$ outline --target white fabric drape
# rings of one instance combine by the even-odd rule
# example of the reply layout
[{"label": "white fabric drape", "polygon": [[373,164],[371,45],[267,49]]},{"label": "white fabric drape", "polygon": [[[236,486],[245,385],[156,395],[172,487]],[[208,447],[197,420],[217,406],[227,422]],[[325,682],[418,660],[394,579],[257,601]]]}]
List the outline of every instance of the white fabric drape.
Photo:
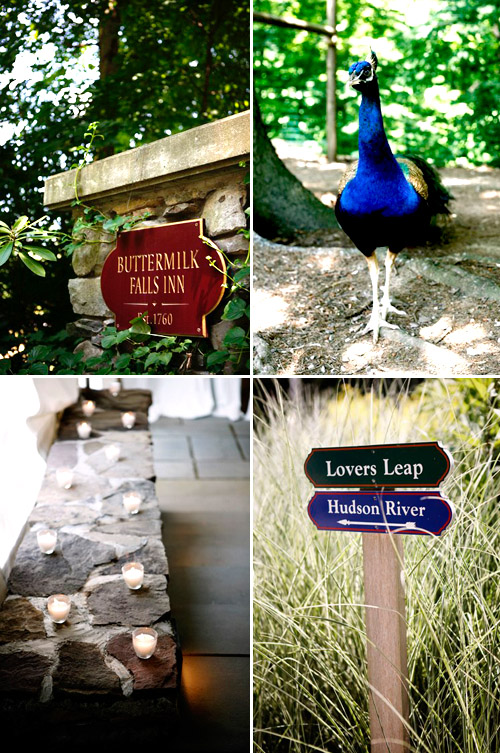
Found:
[{"label": "white fabric drape", "polygon": [[[249,419],[250,415],[249,409],[243,416],[241,409],[241,378],[228,376],[220,377],[201,376],[163,377],[120,377],[124,389],[146,389],[152,392],[153,403],[149,413],[149,419],[152,423],[162,416],[192,419],[211,415],[225,417],[233,421],[243,418]],[[114,379],[105,377],[90,384],[96,389],[107,388]]]},{"label": "white fabric drape", "polygon": [[[57,413],[78,399],[78,378],[13,376],[1,376],[0,381],[0,475],[2,482],[2,493],[0,497],[0,572],[6,578],[11,565],[12,555],[34,504],[45,472],[45,458],[54,438],[57,422]],[[0,597],[4,585],[0,580]]]}]

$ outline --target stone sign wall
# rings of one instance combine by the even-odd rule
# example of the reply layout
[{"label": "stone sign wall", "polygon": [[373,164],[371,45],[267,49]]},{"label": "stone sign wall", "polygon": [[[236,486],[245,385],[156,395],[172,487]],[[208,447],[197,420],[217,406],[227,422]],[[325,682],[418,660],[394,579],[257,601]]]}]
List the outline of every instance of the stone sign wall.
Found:
[{"label": "stone sign wall", "polygon": [[[204,220],[205,234],[217,244],[231,260],[247,256],[248,242],[240,231],[247,227],[248,183],[250,144],[250,115],[246,112],[216,122],[204,125],[92,163],[81,170],[78,195],[83,202],[111,216],[117,214],[136,217],[148,212],[152,215],[137,228],[200,218]],[[113,323],[113,315],[106,305],[101,293],[101,274],[105,260],[115,244],[115,236],[100,229],[86,231],[86,242],[73,253],[72,263],[75,276],[69,280],[69,295],[76,319],[68,325],[69,332],[86,338],[79,347],[87,356],[99,355],[100,335],[106,323]],[[50,209],[70,209],[75,197],[74,191],[75,169],[49,177],[45,184],[44,204]],[[227,322],[221,319],[228,295],[207,318],[209,338],[213,347],[219,350],[227,329],[238,322]],[[73,210],[76,217],[82,210],[78,207]]]}]

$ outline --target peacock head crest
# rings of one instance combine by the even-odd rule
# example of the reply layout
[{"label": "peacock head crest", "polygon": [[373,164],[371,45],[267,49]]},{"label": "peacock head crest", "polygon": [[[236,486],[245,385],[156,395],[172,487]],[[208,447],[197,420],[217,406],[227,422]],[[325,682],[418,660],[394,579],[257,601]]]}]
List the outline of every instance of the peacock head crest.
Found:
[{"label": "peacock head crest", "polygon": [[349,80],[348,82],[351,87],[359,91],[362,91],[370,86],[376,79],[376,74],[375,72],[378,65],[378,60],[376,55],[372,50],[368,61],[359,61],[351,65],[349,69]]}]

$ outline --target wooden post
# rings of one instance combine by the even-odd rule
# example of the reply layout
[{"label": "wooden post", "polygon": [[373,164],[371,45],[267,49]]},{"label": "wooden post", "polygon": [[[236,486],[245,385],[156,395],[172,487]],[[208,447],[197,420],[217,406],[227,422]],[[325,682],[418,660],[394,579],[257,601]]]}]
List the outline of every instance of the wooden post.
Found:
[{"label": "wooden post", "polygon": [[327,24],[335,30],[328,42],[326,71],[327,79],[327,105],[326,120],[327,142],[327,157],[329,162],[335,161],[337,157],[337,128],[336,105],[336,32],[336,0],[327,0]]},{"label": "wooden post", "polygon": [[369,705],[371,736],[371,753],[409,753],[409,734],[402,720],[408,721],[408,689],[406,631],[404,589],[402,581],[403,543],[402,536],[385,534],[363,534],[363,548],[366,615],[368,678],[370,689]]}]

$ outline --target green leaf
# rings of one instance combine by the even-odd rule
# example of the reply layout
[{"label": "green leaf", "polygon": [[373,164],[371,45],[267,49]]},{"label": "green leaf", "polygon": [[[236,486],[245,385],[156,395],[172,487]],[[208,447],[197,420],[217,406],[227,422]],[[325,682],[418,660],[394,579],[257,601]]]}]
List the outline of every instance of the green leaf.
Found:
[{"label": "green leaf", "polygon": [[11,255],[13,248],[13,242],[10,242],[5,245],[0,247],[0,266],[6,263]]},{"label": "green leaf", "polygon": [[16,221],[12,227],[13,232],[18,233],[25,229],[29,224],[29,217],[25,216],[20,216]]},{"label": "green leaf", "polygon": [[229,351],[214,351],[207,356],[207,366],[210,367],[215,365],[224,363],[229,357]]},{"label": "green leaf", "polygon": [[56,255],[52,252],[46,249],[39,247],[33,246],[23,245],[23,249],[27,249],[29,251],[34,253],[44,259],[51,261],[57,261]]},{"label": "green leaf", "polygon": [[248,266],[244,266],[246,267],[241,268],[235,273],[233,278],[235,282],[239,282],[249,275],[250,273],[250,267]]},{"label": "green leaf", "polygon": [[42,345],[35,345],[29,352],[27,356],[27,361],[43,361],[48,358],[51,354],[52,350],[50,346]]},{"label": "green leaf", "polygon": [[232,321],[241,318],[244,314],[247,304],[243,299],[237,297],[230,300],[226,305],[224,311],[222,315],[222,319]]},{"label": "green leaf", "polygon": [[119,332],[118,332],[116,336],[116,343],[119,344],[125,341],[129,336],[129,330],[123,330]]},{"label": "green leaf", "polygon": [[146,369],[160,361],[161,355],[162,354],[156,353],[150,353],[150,354],[146,360],[145,365]]},{"label": "green leaf", "polygon": [[146,355],[150,352],[150,348],[147,346],[140,346],[140,347],[134,350],[132,354],[132,357],[136,359],[140,359]]},{"label": "green leaf", "polygon": [[35,363],[27,369],[27,373],[31,374],[40,375],[47,375],[49,372],[49,367],[47,364],[39,363]]},{"label": "green leaf", "polygon": [[23,252],[19,251],[18,254],[21,259],[26,266],[35,274],[41,277],[45,277],[46,273],[42,265]]},{"label": "green leaf", "polygon": [[166,366],[167,365],[169,364],[172,358],[173,354],[172,352],[163,352],[159,354],[159,362]]},{"label": "green leaf", "polygon": [[111,334],[103,337],[101,341],[101,346],[105,349],[109,348],[116,344],[117,342],[117,335],[115,334]]},{"label": "green leaf", "polygon": [[131,355],[126,353],[123,353],[116,359],[115,366],[118,372],[124,369],[128,366],[131,359]]},{"label": "green leaf", "polygon": [[244,347],[246,346],[246,334],[244,330],[240,327],[232,327],[226,334],[223,341],[225,346],[229,347],[233,346]]}]

